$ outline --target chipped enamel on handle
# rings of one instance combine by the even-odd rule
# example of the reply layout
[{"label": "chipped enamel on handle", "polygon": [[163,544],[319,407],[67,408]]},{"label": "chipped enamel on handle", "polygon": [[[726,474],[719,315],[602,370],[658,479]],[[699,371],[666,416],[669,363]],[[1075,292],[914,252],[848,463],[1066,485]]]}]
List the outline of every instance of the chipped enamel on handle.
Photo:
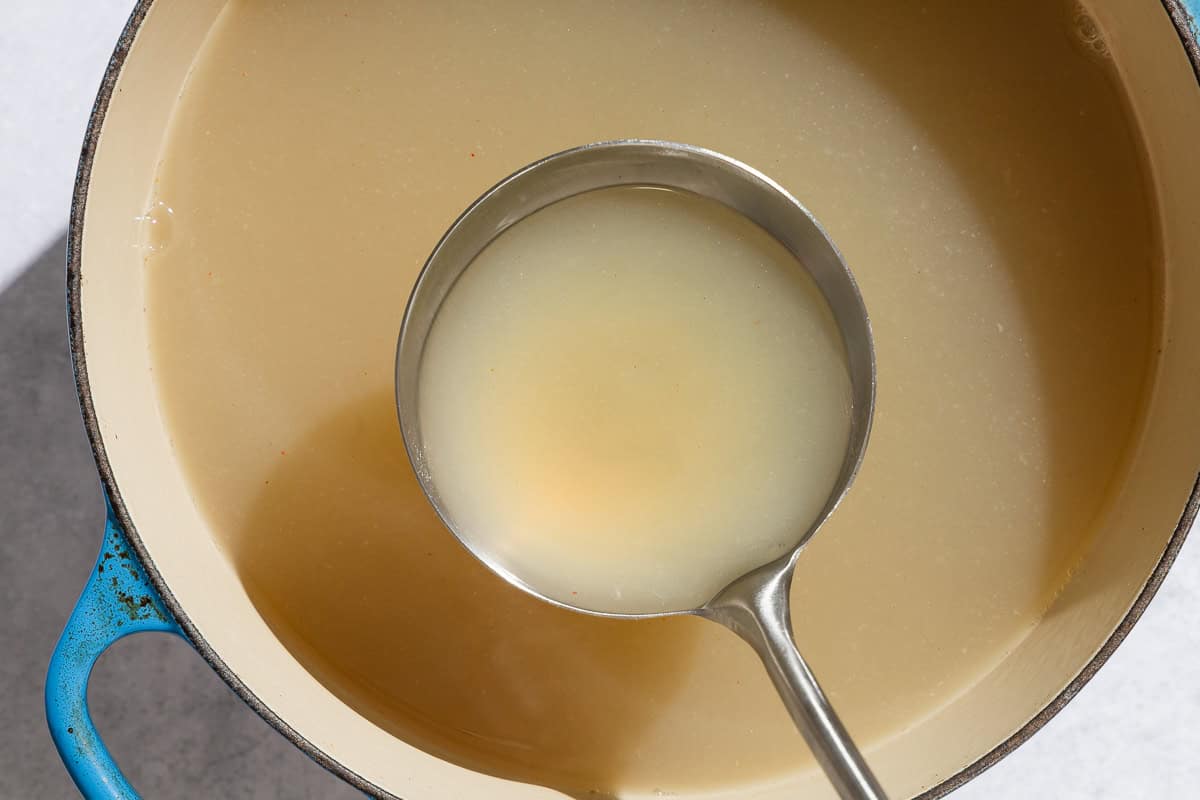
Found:
[{"label": "chipped enamel on handle", "polygon": [[92,669],[99,656],[116,641],[130,634],[151,631],[183,634],[147,577],[109,505],[103,545],[95,566],[57,644],[49,666],[45,690],[47,720],[54,743],[69,773],[84,797],[97,800],[136,800],[139,796],[122,773],[103,743],[91,719],[87,704],[88,683]]}]

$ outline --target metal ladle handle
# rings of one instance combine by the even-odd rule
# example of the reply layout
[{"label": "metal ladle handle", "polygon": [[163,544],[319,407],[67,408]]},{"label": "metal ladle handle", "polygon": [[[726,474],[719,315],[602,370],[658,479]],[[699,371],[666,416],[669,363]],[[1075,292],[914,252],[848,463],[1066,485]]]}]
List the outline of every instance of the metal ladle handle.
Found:
[{"label": "metal ladle handle", "polygon": [[739,579],[700,611],[700,615],[724,625],[752,646],[762,661],[784,704],[830,782],[843,800],[888,800],[886,795],[835,712],[798,649],[793,636],[790,616],[789,593],[793,569],[792,558],[765,566]]}]

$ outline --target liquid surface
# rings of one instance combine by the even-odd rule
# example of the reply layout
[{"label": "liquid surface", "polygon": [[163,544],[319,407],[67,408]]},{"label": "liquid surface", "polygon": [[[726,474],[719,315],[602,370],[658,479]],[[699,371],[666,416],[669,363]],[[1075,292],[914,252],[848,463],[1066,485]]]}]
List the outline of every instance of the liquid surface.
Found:
[{"label": "liquid surface", "polygon": [[516,224],[481,252],[448,293],[429,332],[419,377],[419,419],[427,467],[451,520],[474,549],[539,592],[569,605],[604,612],[649,613],[699,608],[736,578],[791,551],[820,515],[839,475],[849,438],[850,385],[838,328],[820,291],[792,254],[752,221],[708,199],[651,188],[615,188],[585,193],[553,204]]},{"label": "liquid surface", "polygon": [[1076,39],[1074,6],[1041,0],[995,3],[691,2],[421,3],[234,0],[222,14],[175,112],[155,198],[174,210],[147,257],[147,307],[162,407],[196,498],[262,614],[294,655],[330,689],[387,730],[462,764],[573,791],[680,790],[771,779],[813,763],[750,649],[716,625],[689,618],[646,622],[599,620],[552,607],[513,588],[479,564],[440,526],[408,469],[393,403],[394,352],[402,308],[421,264],[460,210],[499,179],[539,157],[583,143],[626,137],[674,139],[721,151],[764,170],[812,209],[844,254],[872,311],[880,389],[870,449],[852,491],[800,558],[792,602],[798,642],[850,731],[865,745],[911,726],[973,684],[1027,631],[1062,584],[1119,472],[1144,385],[1154,327],[1155,228],[1136,141],[1110,66]]}]

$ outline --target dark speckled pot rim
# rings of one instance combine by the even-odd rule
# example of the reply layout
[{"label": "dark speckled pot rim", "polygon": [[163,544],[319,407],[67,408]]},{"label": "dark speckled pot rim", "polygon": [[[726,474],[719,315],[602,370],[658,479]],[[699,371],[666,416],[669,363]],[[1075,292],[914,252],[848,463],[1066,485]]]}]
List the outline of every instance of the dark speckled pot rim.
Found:
[{"label": "dark speckled pot rim", "polygon": [[[253,692],[202,637],[152,561],[125,504],[100,431],[90,387],[84,345],[81,296],[82,238],[88,191],[96,149],[113,90],[138,31],[155,0],[138,0],[110,59],[87,125],[73,193],[67,250],[67,271],[69,342],[83,422],[94,453],[99,475],[115,514],[150,579],[196,650],[243,701],[268,723],[320,765],[363,792],[383,800],[401,799],[377,786],[341,764],[293,729]],[[1200,483],[1198,479],[1169,543],[1129,611],[1094,657],[1048,705],[1001,744],[960,771],[918,796],[915,800],[937,800],[962,786],[1000,761],[1035,734],[1078,694],[1121,644],[1147,607],[1166,577],[1200,509]],[[1200,46],[1193,28],[1195,23],[1180,0],[1160,0],[1177,31],[1198,80],[1200,76]]]}]

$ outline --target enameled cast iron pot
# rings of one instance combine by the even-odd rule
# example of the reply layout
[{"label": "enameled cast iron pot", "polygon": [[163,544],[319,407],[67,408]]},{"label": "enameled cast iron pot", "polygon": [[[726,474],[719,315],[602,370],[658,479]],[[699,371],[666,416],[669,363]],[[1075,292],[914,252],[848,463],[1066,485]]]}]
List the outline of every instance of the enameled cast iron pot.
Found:
[{"label": "enameled cast iron pot", "polygon": [[[419,800],[470,798],[509,800],[562,797],[555,791],[478,774],[413,748],[370,723],[324,688],[281,645],[251,603],[192,502],[160,417],[148,362],[141,258],[133,247],[136,219],[145,207],[168,118],[191,62],[225,0],[140,0],[119,40],[94,108],[82,153],[72,209],[68,258],[70,339],[81,408],[110,508],[100,558],[54,654],[47,682],[47,711],[55,743],[79,788],[90,798],[137,797],[104,748],[88,716],[85,694],[89,672],[99,654],[120,636],[145,630],[171,631],[185,637],[239,695],[267,721],[322,765],[371,795]],[[1088,0],[1089,10],[1109,34],[1108,45],[1131,98],[1148,154],[1165,258],[1162,348],[1140,440],[1126,481],[1087,556],[1043,620],[1001,665],[948,707],[872,750],[869,758],[893,797],[940,797],[982,772],[1027,739],[1079,691],[1124,638],[1158,588],[1197,514],[1200,432],[1194,412],[1200,389],[1200,211],[1200,52],[1193,12],[1200,10],[1199,0]],[[815,770],[749,794],[762,800],[827,796],[829,791]]]}]

